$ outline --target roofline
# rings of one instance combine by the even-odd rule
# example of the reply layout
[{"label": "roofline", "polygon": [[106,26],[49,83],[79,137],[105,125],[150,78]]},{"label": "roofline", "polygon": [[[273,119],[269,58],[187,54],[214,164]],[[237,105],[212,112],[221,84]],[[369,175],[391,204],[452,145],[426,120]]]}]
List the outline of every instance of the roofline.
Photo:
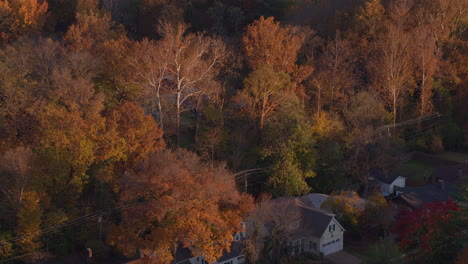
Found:
[{"label": "roofline", "polygon": [[[334,220],[335,220],[335,221],[339,226],[340,227],[344,230],[342,231],[346,231],[346,230],[339,222],[335,217],[334,215],[330,221],[327,226]],[[327,230],[326,228],[319,238],[321,239]]]}]

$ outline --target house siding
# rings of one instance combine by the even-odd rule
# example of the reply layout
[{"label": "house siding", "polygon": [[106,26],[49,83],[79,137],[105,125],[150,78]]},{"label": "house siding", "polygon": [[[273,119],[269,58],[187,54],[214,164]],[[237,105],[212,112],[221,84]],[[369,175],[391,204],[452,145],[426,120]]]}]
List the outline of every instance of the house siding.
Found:
[{"label": "house siding", "polygon": [[[344,230],[342,227],[334,217],[322,236],[320,240],[320,252],[324,252],[324,255],[328,255],[335,252],[341,251],[343,248],[343,234]],[[335,225],[335,229],[331,232],[330,233],[329,228],[334,225]]]}]

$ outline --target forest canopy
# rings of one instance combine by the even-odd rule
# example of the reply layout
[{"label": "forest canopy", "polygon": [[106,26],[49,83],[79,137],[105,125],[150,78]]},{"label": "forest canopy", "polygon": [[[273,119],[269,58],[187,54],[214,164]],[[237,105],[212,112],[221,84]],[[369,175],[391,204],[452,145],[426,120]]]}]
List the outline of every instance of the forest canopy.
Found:
[{"label": "forest canopy", "polygon": [[388,170],[397,164],[399,155],[411,152],[467,151],[468,75],[467,3],[459,0],[369,0],[365,1],[249,0],[206,1],[184,0],[0,0],[0,260],[20,257],[23,262],[73,254],[75,249],[95,245],[98,259],[122,254],[131,257],[140,247],[152,251],[161,263],[171,263],[179,244],[191,248],[193,254],[214,262],[230,245],[233,232],[239,231],[240,222],[252,208],[253,198],[267,192],[275,197],[301,195],[315,192],[328,194],[347,185],[356,184],[367,195],[370,169]]}]

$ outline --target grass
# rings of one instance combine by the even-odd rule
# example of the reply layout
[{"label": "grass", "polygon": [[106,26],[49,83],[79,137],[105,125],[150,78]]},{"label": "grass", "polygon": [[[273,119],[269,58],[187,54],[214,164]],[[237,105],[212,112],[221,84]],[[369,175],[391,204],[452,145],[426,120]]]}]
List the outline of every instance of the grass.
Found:
[{"label": "grass", "polygon": [[468,160],[468,153],[450,152],[444,152],[432,155],[438,158],[453,161],[461,163],[466,162],[464,161]]},{"label": "grass", "polygon": [[393,173],[407,178],[407,186],[418,186],[426,184],[427,180],[426,179],[432,175],[432,173],[436,166],[436,165],[428,162],[413,160],[404,163],[394,170]]}]

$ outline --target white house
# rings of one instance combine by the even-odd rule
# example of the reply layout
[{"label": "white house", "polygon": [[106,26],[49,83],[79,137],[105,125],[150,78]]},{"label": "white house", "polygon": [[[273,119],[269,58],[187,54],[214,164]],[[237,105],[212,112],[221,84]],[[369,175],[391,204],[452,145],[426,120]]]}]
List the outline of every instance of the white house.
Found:
[{"label": "white house", "polygon": [[[279,198],[266,202],[267,209],[259,207],[242,223],[244,231],[238,233],[233,236],[233,241],[231,245],[230,252],[224,251],[222,257],[212,264],[242,264],[246,263],[246,258],[244,254],[244,241],[248,236],[245,230],[252,230],[253,226],[259,228],[259,238],[258,245],[264,245],[264,239],[268,237],[276,224],[288,225],[288,229],[287,241],[291,255],[298,255],[307,252],[325,256],[343,250],[343,234],[345,230],[336,219],[334,214],[315,207],[313,202],[306,196],[300,197],[285,197]],[[208,264],[202,256],[194,257],[191,253],[189,248],[185,248],[179,247],[176,252],[175,261],[176,264]],[[140,256],[147,255],[144,250],[140,250]],[[138,264],[140,260],[135,260],[130,264]]]},{"label": "white house", "polygon": [[406,178],[404,177],[391,174],[387,174],[381,171],[371,171],[371,177],[376,180],[379,186],[380,192],[384,194],[384,196],[395,193],[395,187],[397,187],[404,188],[406,183]]},{"label": "white house", "polygon": [[[261,226],[259,231],[260,237],[268,237],[275,225],[283,225],[289,222],[288,239],[288,245],[290,245],[291,255],[301,254],[304,252],[310,252],[318,255],[323,254],[324,256],[343,250],[343,233],[345,230],[336,219],[334,214],[314,207],[313,203],[305,196],[301,197],[284,197],[275,199],[268,202],[269,207],[268,210],[258,208],[248,219],[247,227]],[[267,213],[270,217],[262,217],[262,213],[258,213],[259,210],[271,211],[280,220],[275,220],[271,213]]]}]

